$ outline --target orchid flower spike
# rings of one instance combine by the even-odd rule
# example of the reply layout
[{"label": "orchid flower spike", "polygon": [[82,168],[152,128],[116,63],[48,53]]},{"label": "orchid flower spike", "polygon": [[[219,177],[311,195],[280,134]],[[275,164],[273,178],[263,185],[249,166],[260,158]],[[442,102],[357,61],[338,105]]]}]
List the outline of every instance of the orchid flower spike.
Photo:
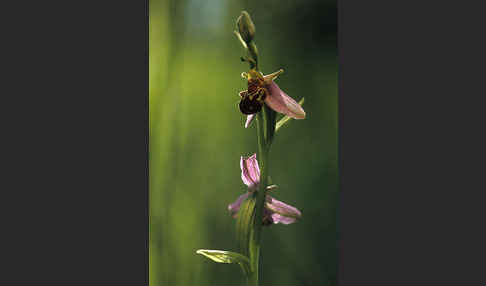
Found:
[{"label": "orchid flower spike", "polygon": [[[248,191],[244,194],[239,196],[236,201],[229,205],[228,204],[228,209],[233,218],[236,218],[241,205],[248,197],[258,190],[258,186],[260,182],[260,171],[256,157],[256,154],[255,154],[247,158],[241,157],[240,159],[241,177],[244,184],[248,187]],[[268,226],[274,224],[290,224],[295,222],[301,218],[301,212],[296,208],[277,200],[269,195],[266,195],[262,223]],[[274,186],[267,186],[268,190],[276,188]]]},{"label": "orchid flower spike", "polygon": [[241,98],[240,105],[240,109],[242,113],[247,114],[247,120],[244,127],[247,128],[253,120],[256,113],[260,111],[262,106],[263,102],[268,106],[275,111],[286,115],[295,119],[304,119],[306,115],[301,105],[282,91],[274,81],[283,71],[283,69],[268,75],[264,75],[252,68],[248,73],[243,73],[242,76],[247,78],[248,82],[248,90],[240,92],[239,94]]}]

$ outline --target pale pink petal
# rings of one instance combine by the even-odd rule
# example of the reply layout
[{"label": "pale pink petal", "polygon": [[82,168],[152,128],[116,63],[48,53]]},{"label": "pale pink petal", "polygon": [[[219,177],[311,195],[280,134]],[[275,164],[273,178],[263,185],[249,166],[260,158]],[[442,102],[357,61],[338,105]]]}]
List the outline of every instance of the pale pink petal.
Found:
[{"label": "pale pink petal", "polygon": [[287,225],[287,224],[291,224],[297,221],[297,219],[295,218],[290,217],[286,217],[276,213],[273,213],[271,216],[273,225],[274,224],[279,224],[279,223]]},{"label": "pale pink petal", "polygon": [[236,218],[241,205],[247,198],[250,194],[249,192],[246,193],[238,197],[238,199],[233,203],[229,205],[228,204],[228,209],[232,217]]},{"label": "pale pink petal", "polygon": [[281,223],[284,224],[290,224],[296,222],[301,216],[301,212],[296,208],[279,201],[268,195],[266,197],[266,202],[265,207],[271,214],[272,223],[275,224]]},{"label": "pale pink petal", "polygon": [[257,114],[250,114],[252,115],[248,115],[247,118],[245,125],[245,128],[249,128],[248,127],[254,119],[256,115]]},{"label": "pale pink petal", "polygon": [[256,188],[256,187],[259,183],[260,175],[260,171],[256,157],[256,154],[254,154],[248,158],[241,157],[240,159],[241,177],[244,184],[248,186],[250,190]]},{"label": "pale pink petal", "polygon": [[302,107],[295,100],[290,97],[278,87],[278,86],[275,82],[271,81],[271,83],[266,85],[268,92],[267,96],[265,98],[265,103],[271,108],[277,112],[284,114],[292,118],[297,119],[304,119],[306,114]]}]

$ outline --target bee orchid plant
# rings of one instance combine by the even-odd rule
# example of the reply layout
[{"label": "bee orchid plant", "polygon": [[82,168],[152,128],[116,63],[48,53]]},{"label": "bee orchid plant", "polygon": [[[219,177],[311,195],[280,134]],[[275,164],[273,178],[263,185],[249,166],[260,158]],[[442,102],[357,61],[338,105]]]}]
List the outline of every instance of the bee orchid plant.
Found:
[{"label": "bee orchid plant", "polygon": [[[247,52],[247,56],[241,58],[250,64],[250,70],[241,74],[247,80],[248,88],[239,93],[240,98],[239,109],[246,117],[245,129],[257,118],[258,162],[256,154],[240,158],[241,178],[249,190],[239,196],[236,201],[228,205],[229,214],[236,219],[236,229],[239,252],[200,249],[196,252],[218,263],[235,263],[240,265],[247,280],[248,285],[258,286],[261,233],[263,226],[270,226],[274,224],[290,224],[295,222],[303,216],[297,208],[277,200],[267,193],[277,188],[277,186],[270,184],[268,173],[269,169],[268,162],[269,152],[275,133],[291,119],[304,119],[306,114],[302,107],[303,99],[298,103],[281,90],[274,80],[282,73],[283,69],[265,76],[258,68],[258,51],[254,41],[255,27],[248,13],[244,10],[237,20],[238,31],[233,31]],[[277,122],[277,113],[285,115]]]}]

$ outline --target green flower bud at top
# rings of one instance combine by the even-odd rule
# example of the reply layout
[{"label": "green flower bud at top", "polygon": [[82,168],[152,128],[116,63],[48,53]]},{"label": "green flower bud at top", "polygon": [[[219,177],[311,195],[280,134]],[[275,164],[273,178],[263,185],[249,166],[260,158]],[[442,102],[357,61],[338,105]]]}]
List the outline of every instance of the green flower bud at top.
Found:
[{"label": "green flower bud at top", "polygon": [[245,11],[242,11],[240,16],[238,17],[237,22],[237,26],[240,34],[242,38],[246,43],[250,43],[253,39],[255,34],[255,26],[252,21],[249,14]]}]

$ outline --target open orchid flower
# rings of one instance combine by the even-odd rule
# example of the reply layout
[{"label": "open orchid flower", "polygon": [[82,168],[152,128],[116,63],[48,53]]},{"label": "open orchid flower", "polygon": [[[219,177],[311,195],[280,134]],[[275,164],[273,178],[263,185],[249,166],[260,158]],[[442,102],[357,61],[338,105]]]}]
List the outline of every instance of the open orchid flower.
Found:
[{"label": "open orchid flower", "polygon": [[[256,157],[256,154],[253,155],[247,158],[241,157],[240,159],[241,177],[243,182],[248,188],[248,192],[239,196],[237,200],[228,206],[228,209],[232,217],[236,218],[241,205],[244,201],[258,189],[258,185],[260,182],[260,171]],[[296,208],[277,200],[269,195],[266,195],[266,197],[263,215],[263,224],[268,225],[281,223],[282,224],[290,224],[296,222],[301,216],[301,212]],[[276,186],[267,186],[267,190],[273,189]]]},{"label": "open orchid flower", "polygon": [[295,119],[304,119],[306,114],[301,105],[282,91],[274,81],[283,71],[282,69],[269,75],[263,75],[255,70],[251,69],[248,73],[244,73],[241,75],[248,80],[248,90],[240,92],[239,96],[243,99],[240,103],[240,110],[245,114],[247,114],[247,120],[245,124],[245,129],[250,125],[256,114],[261,108],[262,101],[263,102],[275,111],[286,115]]}]

